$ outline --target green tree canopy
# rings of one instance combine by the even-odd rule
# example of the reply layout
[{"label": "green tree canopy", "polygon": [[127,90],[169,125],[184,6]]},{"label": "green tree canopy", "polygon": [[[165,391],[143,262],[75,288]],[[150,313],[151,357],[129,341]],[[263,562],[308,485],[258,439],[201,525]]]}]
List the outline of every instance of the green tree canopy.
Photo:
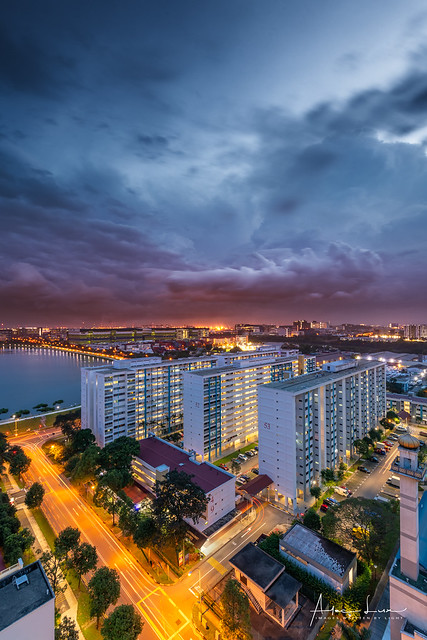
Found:
[{"label": "green tree canopy", "polygon": [[0,475],[3,473],[5,469],[4,464],[7,459],[7,454],[9,447],[9,446],[6,435],[0,432]]},{"label": "green tree canopy", "polygon": [[120,471],[126,470],[130,472],[131,468],[132,458],[139,453],[139,443],[134,439],[126,436],[122,436],[105,446],[101,453],[101,466],[106,470],[116,469]]},{"label": "green tree canopy", "polygon": [[310,493],[316,500],[320,498],[321,492],[321,488],[318,486],[314,486],[310,487]]},{"label": "green tree canopy", "polygon": [[234,579],[229,579],[226,584],[220,599],[222,614],[221,630],[223,637],[227,640],[249,640],[252,638],[250,616],[250,607],[248,598],[246,594],[242,589],[238,581]]},{"label": "green tree canopy", "polygon": [[45,494],[45,490],[43,486],[38,482],[34,482],[31,486],[27,492],[25,498],[25,503],[27,507],[33,509],[41,506]]},{"label": "green tree canopy", "polygon": [[144,549],[151,546],[156,542],[158,534],[157,526],[154,518],[147,516],[140,516],[137,521],[136,528],[133,534],[133,539],[136,545],[140,548],[147,560]]},{"label": "green tree canopy", "polygon": [[62,585],[63,579],[62,568],[63,570],[64,560],[50,551],[46,551],[41,555],[40,559],[53,591],[56,596],[65,591],[66,587]]},{"label": "green tree canopy", "polygon": [[333,484],[336,480],[335,475],[333,469],[327,468],[321,470],[321,474],[322,480],[325,484]]},{"label": "green tree canopy", "polygon": [[[100,448],[94,444],[90,444],[87,448],[81,455],[77,457],[75,465],[69,465],[68,467],[72,480],[78,481],[82,482],[94,476],[99,466]],[[73,455],[69,460],[68,463],[75,459]]]},{"label": "green tree canopy", "polygon": [[55,555],[61,558],[67,558],[69,552],[74,551],[78,547],[80,538],[80,533],[79,529],[75,528],[69,526],[62,530],[59,534],[55,540],[54,545],[54,549]]},{"label": "green tree canopy", "polygon": [[31,459],[26,455],[21,447],[16,444],[8,449],[6,457],[9,463],[9,469],[11,474],[20,476],[21,474],[26,472],[29,468],[31,463]]},{"label": "green tree canopy", "polygon": [[81,453],[85,452],[88,447],[95,444],[95,437],[90,429],[80,429],[73,432],[69,446],[70,450],[73,454],[77,453]]},{"label": "green tree canopy", "polygon": [[115,605],[120,595],[120,585],[119,574],[115,569],[111,569],[107,567],[101,567],[95,572],[90,581],[88,586],[88,590],[90,598],[90,616],[96,616],[97,622],[97,628],[99,628],[99,621],[101,616],[105,614],[110,605]]},{"label": "green tree canopy", "polygon": [[391,533],[398,530],[399,517],[391,508],[389,504],[363,498],[349,498],[338,505],[327,513],[322,520],[324,535],[331,539],[337,539],[345,548],[354,548],[360,557],[369,564],[374,561],[382,558],[387,547],[385,543]]},{"label": "green tree canopy", "polygon": [[369,443],[364,439],[359,439],[354,441],[354,446],[358,454],[361,456],[367,455],[369,451]]},{"label": "green tree canopy", "polygon": [[29,549],[34,542],[36,540],[28,528],[24,528],[15,533],[13,533],[7,536],[3,545],[4,559],[9,564],[15,564],[25,551]]},{"label": "green tree canopy", "polygon": [[209,500],[204,491],[191,480],[191,476],[183,472],[172,470],[166,474],[165,479],[161,482],[156,482],[156,497],[153,502],[153,512],[158,527],[162,532],[164,539],[170,538],[174,540],[176,547],[185,537],[188,527],[185,518],[192,519],[196,524],[206,511]]},{"label": "green tree canopy", "polygon": [[137,640],[142,630],[143,626],[142,617],[135,609],[133,605],[120,605],[114,609],[112,613],[107,617],[102,626],[101,630],[101,634],[105,640]]},{"label": "green tree canopy", "polygon": [[124,537],[133,536],[137,528],[138,520],[139,519],[138,514],[133,507],[134,504],[130,505],[124,502],[120,505],[119,510],[119,516],[118,525],[122,531]]},{"label": "green tree canopy", "polygon": [[318,513],[313,508],[309,508],[305,514],[303,520],[303,524],[313,530],[320,531],[321,527],[321,519]]},{"label": "green tree canopy", "polygon": [[79,577],[79,581],[78,585],[80,588],[81,577],[90,571],[94,570],[98,562],[98,556],[95,545],[94,547],[88,543],[84,542],[74,549],[71,560],[71,566],[75,571]]},{"label": "green tree canopy", "polygon": [[64,616],[58,626],[55,630],[55,640],[79,640],[79,633],[75,621],[67,616]]}]

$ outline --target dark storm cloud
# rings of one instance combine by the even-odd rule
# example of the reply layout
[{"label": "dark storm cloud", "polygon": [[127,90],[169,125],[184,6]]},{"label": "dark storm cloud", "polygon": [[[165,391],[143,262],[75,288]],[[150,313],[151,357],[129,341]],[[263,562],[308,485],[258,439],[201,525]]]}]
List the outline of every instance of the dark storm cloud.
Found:
[{"label": "dark storm cloud", "polygon": [[[422,50],[412,57],[407,72],[394,82],[370,83],[337,100],[329,90],[315,96],[312,57],[304,68],[296,34],[310,19],[312,36],[331,23],[325,10],[305,2],[291,11],[283,2],[273,2],[271,16],[256,2],[206,3],[160,1],[156,3],[142,2],[118,8],[115,3],[65,4],[46,1],[44,9],[28,0],[6,14],[0,48],[0,79],[5,107],[0,114],[0,299],[5,302],[2,321],[12,323],[151,322],[172,321],[290,321],[296,313],[335,319],[381,319],[396,307],[392,300],[405,299],[405,314],[415,310],[424,292],[423,259],[427,238],[427,192],[425,143],[427,80]],[[333,66],[343,72],[360,73],[369,61],[369,51],[356,52],[354,41],[346,53],[341,44]],[[310,87],[305,110],[286,108],[302,85]]]}]

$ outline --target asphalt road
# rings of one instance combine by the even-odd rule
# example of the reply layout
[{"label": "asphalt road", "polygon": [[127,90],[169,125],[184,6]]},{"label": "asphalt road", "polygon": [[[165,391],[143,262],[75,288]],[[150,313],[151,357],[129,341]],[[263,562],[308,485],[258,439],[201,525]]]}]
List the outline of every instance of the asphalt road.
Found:
[{"label": "asphalt road", "polygon": [[142,635],[145,640],[160,639],[192,640],[197,634],[191,624],[191,611],[200,591],[216,583],[230,568],[229,560],[246,542],[255,540],[263,533],[267,533],[279,523],[290,524],[290,516],[263,503],[259,503],[253,513],[253,520],[241,531],[241,522],[211,540],[211,554],[208,547],[208,557],[202,561],[191,575],[187,574],[172,586],[160,586],[147,575],[123,544],[110,531],[68,482],[58,473],[58,469],[43,452],[41,444],[59,430],[51,429],[43,432],[19,437],[10,441],[22,445],[33,460],[27,478],[29,483],[40,481],[46,489],[43,507],[46,516],[57,533],[68,526],[79,528],[83,539],[96,547],[101,565],[105,565],[118,570],[121,582],[121,595],[119,603],[132,604],[140,611],[146,623]]}]

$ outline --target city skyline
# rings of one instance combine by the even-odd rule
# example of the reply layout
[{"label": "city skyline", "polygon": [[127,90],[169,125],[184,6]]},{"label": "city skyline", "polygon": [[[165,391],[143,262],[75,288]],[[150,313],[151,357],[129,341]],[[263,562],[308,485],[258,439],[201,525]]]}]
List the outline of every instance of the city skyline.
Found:
[{"label": "city skyline", "polygon": [[426,57],[427,13],[422,1],[362,3],[270,2],[268,8],[253,0],[199,4],[186,0],[119,5],[94,1],[90,6],[26,1],[4,7],[0,80],[3,102],[0,135],[1,276],[0,283],[4,325],[136,325],[154,323],[211,325],[241,322],[286,323],[297,317],[326,318],[331,322],[423,323],[423,282],[426,241]]}]

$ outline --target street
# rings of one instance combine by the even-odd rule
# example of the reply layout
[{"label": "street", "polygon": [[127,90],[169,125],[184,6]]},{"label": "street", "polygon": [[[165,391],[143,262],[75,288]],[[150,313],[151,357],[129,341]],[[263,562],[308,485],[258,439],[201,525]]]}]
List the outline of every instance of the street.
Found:
[{"label": "street", "polygon": [[99,564],[118,569],[121,581],[121,591],[120,604],[133,604],[141,613],[146,623],[143,630],[144,638],[164,640],[177,637],[183,640],[190,640],[195,632],[191,624],[192,607],[198,597],[199,592],[218,581],[229,569],[228,559],[249,541],[255,540],[263,533],[267,533],[278,523],[290,523],[289,515],[258,502],[254,521],[236,534],[237,526],[229,528],[223,535],[219,534],[212,540],[207,552],[208,557],[199,564],[190,576],[186,575],[173,585],[168,586],[158,585],[145,572],[122,543],[111,532],[73,487],[59,473],[57,468],[44,453],[41,446],[56,430],[11,439],[11,443],[19,443],[33,460],[27,476],[29,482],[40,481],[46,489],[43,510],[56,533],[68,526],[78,527],[82,534],[82,540],[96,546],[99,558]]}]

